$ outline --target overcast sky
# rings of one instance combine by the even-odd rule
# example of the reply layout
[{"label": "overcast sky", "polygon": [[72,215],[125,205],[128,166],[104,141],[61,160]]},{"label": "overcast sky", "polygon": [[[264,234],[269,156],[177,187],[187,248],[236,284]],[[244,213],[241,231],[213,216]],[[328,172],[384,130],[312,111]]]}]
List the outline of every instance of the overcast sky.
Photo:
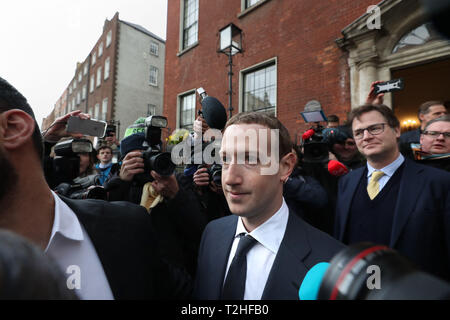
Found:
[{"label": "overcast sky", "polygon": [[55,103],[73,78],[77,62],[83,62],[100,36],[102,32],[105,19],[110,19],[114,16],[115,12],[119,12],[119,19],[138,24],[166,40],[167,0],[34,0],[18,0],[10,1],[2,0],[0,6],[0,75],[14,86],[27,98],[35,113],[38,124],[42,125],[42,119],[50,113]]}]

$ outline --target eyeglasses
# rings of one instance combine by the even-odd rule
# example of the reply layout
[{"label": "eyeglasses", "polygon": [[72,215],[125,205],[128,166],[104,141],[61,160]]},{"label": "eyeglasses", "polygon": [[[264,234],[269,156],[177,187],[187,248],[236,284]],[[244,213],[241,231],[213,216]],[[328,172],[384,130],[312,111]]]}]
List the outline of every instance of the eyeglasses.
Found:
[{"label": "eyeglasses", "polygon": [[358,140],[363,138],[365,130],[366,130],[372,135],[376,135],[381,134],[384,130],[384,126],[387,124],[385,123],[378,123],[380,124],[375,124],[370,126],[366,128],[360,129],[353,131],[353,135],[355,139],[359,139]]},{"label": "eyeglasses", "polygon": [[441,134],[443,135],[445,139],[450,138],[450,132],[446,132],[430,131],[424,131],[423,134],[431,137],[435,139],[438,138]]}]

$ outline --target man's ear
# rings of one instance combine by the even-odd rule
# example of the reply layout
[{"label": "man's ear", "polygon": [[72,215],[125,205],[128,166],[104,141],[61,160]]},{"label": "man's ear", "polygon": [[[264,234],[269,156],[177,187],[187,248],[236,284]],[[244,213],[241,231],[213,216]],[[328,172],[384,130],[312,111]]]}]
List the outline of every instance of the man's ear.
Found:
[{"label": "man's ear", "polygon": [[281,159],[280,164],[280,179],[284,182],[286,182],[294,169],[296,165],[297,161],[297,156],[292,152],[290,152],[287,154]]},{"label": "man's ear", "polygon": [[22,147],[26,143],[30,141],[35,128],[35,121],[30,115],[23,111],[18,109],[13,109],[2,113],[1,115],[2,119],[1,124],[3,127],[4,132],[3,137],[3,144],[4,148],[9,149],[16,149]]}]

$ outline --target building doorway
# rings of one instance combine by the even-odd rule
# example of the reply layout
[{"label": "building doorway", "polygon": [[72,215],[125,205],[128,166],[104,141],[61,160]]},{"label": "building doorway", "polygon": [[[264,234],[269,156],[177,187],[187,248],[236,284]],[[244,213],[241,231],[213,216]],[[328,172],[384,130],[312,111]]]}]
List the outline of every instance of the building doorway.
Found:
[{"label": "building doorway", "polygon": [[405,86],[403,90],[393,93],[392,99],[394,112],[400,121],[402,132],[412,130],[419,127],[419,121],[417,115],[418,109],[421,104],[427,101],[436,100],[443,101],[449,111],[450,103],[450,59],[443,60],[432,62],[411,67],[403,68],[392,71],[392,79],[403,78]]}]

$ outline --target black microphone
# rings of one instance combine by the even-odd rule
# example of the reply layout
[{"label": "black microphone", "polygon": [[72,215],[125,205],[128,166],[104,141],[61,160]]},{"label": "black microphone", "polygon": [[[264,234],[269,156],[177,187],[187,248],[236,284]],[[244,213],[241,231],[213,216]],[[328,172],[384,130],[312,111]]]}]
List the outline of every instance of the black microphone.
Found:
[{"label": "black microphone", "polygon": [[207,96],[202,99],[201,103],[202,107],[202,113],[203,117],[210,128],[215,129],[221,130],[224,128],[227,121],[227,116],[225,108],[219,100],[211,96]]}]

